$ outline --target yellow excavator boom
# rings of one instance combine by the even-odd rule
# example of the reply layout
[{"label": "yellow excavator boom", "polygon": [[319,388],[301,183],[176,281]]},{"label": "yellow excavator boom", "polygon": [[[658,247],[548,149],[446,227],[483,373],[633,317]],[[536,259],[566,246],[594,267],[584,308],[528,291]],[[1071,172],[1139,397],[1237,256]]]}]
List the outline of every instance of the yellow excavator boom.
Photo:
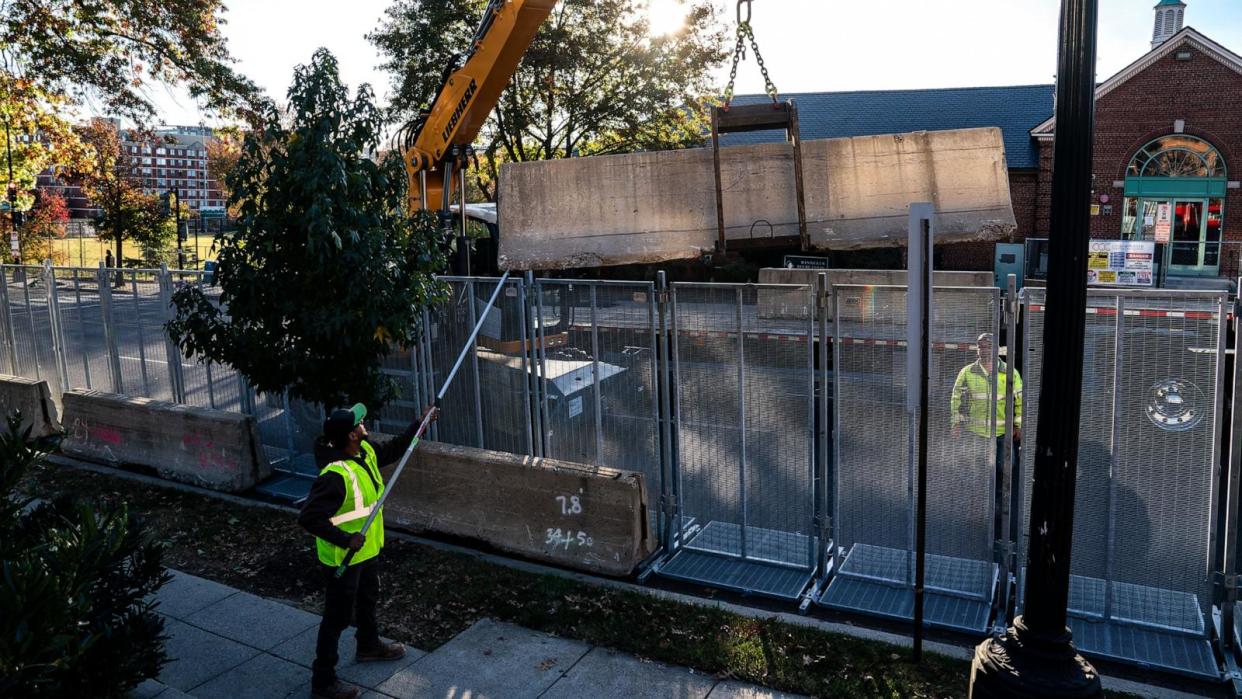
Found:
[{"label": "yellow excavator boom", "polygon": [[465,62],[449,72],[404,157],[409,178],[410,211],[440,206],[445,186],[452,188],[452,163],[445,163],[453,157],[454,147],[464,147],[473,143],[487,118],[494,108],[539,28],[555,6],[558,0],[490,0]]}]

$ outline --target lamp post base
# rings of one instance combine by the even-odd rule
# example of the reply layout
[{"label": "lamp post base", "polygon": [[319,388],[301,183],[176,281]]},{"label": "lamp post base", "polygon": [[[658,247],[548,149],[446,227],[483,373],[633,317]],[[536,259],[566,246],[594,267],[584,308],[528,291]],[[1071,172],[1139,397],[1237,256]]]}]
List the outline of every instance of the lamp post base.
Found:
[{"label": "lamp post base", "polygon": [[1049,698],[1072,699],[1103,697],[1099,674],[1074,648],[1068,631],[1061,636],[1051,638],[1033,633],[1025,625],[1022,617],[1018,617],[1004,637],[987,639],[977,647],[972,664],[969,699],[1013,698],[1018,699],[1038,699]]}]

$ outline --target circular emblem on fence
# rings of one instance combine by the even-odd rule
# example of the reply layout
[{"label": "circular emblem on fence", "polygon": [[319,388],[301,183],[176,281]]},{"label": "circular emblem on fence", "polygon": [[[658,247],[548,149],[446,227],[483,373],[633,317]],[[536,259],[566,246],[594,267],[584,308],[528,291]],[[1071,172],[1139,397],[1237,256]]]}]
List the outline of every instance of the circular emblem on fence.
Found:
[{"label": "circular emblem on fence", "polygon": [[1146,414],[1157,427],[1169,431],[1184,431],[1194,428],[1203,420],[1207,402],[1202,391],[1194,384],[1188,381],[1177,379],[1166,379],[1153,385],[1150,390]]}]

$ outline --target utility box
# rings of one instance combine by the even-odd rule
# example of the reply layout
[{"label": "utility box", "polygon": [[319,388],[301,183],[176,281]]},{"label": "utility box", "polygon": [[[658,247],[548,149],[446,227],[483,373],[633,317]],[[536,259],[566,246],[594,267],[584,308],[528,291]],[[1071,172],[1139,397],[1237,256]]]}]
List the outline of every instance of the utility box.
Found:
[{"label": "utility box", "polygon": [[994,260],[994,268],[997,288],[1006,289],[1008,275],[1012,274],[1016,276],[1018,289],[1022,289],[1025,273],[1025,243],[999,243],[995,245]]}]

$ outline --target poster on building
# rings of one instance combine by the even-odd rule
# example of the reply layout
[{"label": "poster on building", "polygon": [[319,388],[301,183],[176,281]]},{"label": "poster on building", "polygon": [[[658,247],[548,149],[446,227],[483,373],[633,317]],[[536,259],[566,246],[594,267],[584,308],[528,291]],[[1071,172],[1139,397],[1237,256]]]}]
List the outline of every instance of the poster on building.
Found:
[{"label": "poster on building", "polygon": [[1170,242],[1172,227],[1172,207],[1167,203],[1157,205],[1157,211],[1154,230],[1154,238],[1156,243],[1164,244]]},{"label": "poster on building", "polygon": [[1122,286],[1152,286],[1154,275],[1155,245],[1154,241],[1091,241],[1089,245],[1088,260],[1088,284],[1093,285]]}]

